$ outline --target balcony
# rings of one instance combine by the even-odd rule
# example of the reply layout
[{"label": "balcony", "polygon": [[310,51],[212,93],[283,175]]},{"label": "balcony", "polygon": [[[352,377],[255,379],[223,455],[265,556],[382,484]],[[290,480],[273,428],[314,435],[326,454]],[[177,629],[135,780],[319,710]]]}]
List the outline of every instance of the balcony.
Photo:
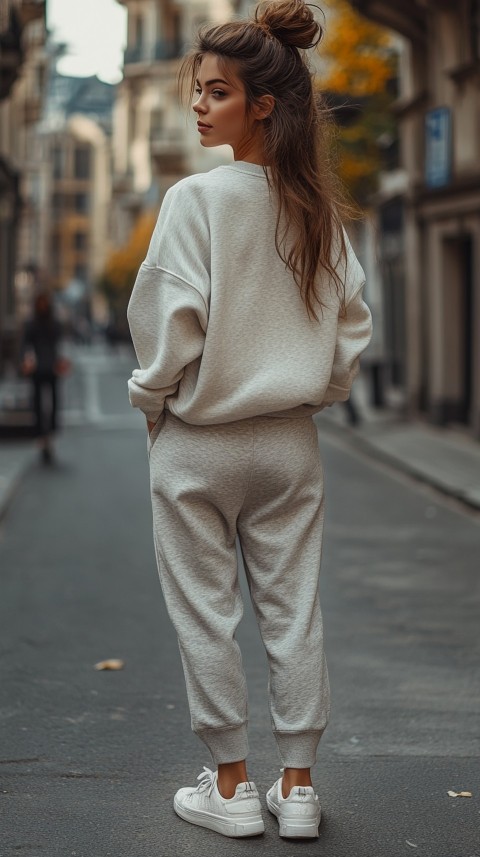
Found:
[{"label": "balcony", "polygon": [[23,31],[32,21],[44,20],[46,4],[44,0],[25,0],[16,6],[11,6],[6,18],[7,26],[0,34],[0,101],[8,97],[15,82],[18,77],[25,58],[25,47],[23,41]]},{"label": "balcony", "polygon": [[155,56],[155,60],[161,61],[162,60],[166,60],[177,59],[183,55],[183,46],[178,43],[161,41],[157,41],[154,52]]},{"label": "balcony", "polygon": [[145,56],[145,52],[142,46],[134,46],[126,49],[124,53],[124,66],[136,63],[148,61]]},{"label": "balcony", "polygon": [[184,137],[178,129],[170,129],[164,131],[159,138],[151,140],[150,149],[152,162],[156,172],[160,175],[184,174],[185,170],[185,164],[187,155]]},{"label": "balcony", "polygon": [[182,46],[173,42],[169,42],[161,40],[156,42],[153,48],[142,45],[136,45],[131,47],[127,47],[124,54],[124,66],[141,65],[150,65],[155,62],[173,60],[182,56]]},{"label": "balcony", "polygon": [[[352,4],[358,12],[379,24],[395,31],[413,42],[422,43],[426,42],[427,28],[425,5],[429,4],[415,0],[394,0],[394,2],[383,2],[383,0],[352,0]],[[446,8],[446,4],[450,6],[450,0],[441,0],[442,7]]]}]

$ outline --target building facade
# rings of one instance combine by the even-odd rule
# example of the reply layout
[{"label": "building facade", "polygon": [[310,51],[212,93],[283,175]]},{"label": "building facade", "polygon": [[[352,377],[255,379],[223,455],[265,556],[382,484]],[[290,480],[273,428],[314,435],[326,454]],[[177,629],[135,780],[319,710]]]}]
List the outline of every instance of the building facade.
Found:
[{"label": "building facade", "polygon": [[477,437],[480,433],[480,0],[405,0],[401,3],[376,0],[353,0],[360,12],[402,35],[405,47],[400,68],[400,97],[395,106],[400,132],[401,160],[406,179],[378,201],[384,267],[399,265],[391,274],[390,316],[393,332],[404,341],[397,343],[400,379],[409,413],[424,415],[436,425],[463,425]]},{"label": "building facade", "polygon": [[95,286],[103,270],[109,245],[112,165],[111,150],[112,115],[115,87],[101,81],[96,77],[82,78],[63,76],[52,70],[49,82],[44,114],[39,130],[38,141],[46,168],[45,183],[42,191],[43,209],[43,242],[40,255],[40,263],[50,286],[71,308],[72,312],[84,320],[91,315],[92,303],[96,300]]},{"label": "building facade", "polygon": [[18,317],[22,288],[30,285],[36,278],[35,262],[41,241],[41,232],[39,212],[39,192],[43,167],[32,143],[42,107],[44,84],[48,63],[46,48],[45,3],[38,0],[2,0],[0,7],[0,374],[15,360],[19,321]]},{"label": "building facade", "polygon": [[113,155],[114,171],[114,212],[113,237],[116,244],[124,244],[140,211],[147,207],[158,208],[165,192],[173,183],[188,174],[201,171],[231,159],[229,151],[205,150],[199,145],[195,123],[180,104],[177,79],[181,59],[191,44],[195,32],[204,21],[227,20],[231,13],[228,0],[176,0],[117,0],[128,10],[128,31],[124,62],[124,79],[118,87],[114,113]]}]

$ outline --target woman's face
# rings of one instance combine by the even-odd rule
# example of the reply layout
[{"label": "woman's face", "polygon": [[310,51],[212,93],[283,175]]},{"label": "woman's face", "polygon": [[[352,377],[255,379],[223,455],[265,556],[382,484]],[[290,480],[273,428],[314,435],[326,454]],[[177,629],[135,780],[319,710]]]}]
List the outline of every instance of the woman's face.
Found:
[{"label": "woman's face", "polygon": [[228,69],[228,76],[219,66],[218,58],[213,54],[205,54],[201,62],[196,83],[197,100],[193,103],[193,109],[197,115],[197,123],[201,144],[205,147],[212,147],[229,144],[236,153],[252,140],[252,133],[255,120],[253,115],[247,116],[247,103],[244,85],[232,68]]}]

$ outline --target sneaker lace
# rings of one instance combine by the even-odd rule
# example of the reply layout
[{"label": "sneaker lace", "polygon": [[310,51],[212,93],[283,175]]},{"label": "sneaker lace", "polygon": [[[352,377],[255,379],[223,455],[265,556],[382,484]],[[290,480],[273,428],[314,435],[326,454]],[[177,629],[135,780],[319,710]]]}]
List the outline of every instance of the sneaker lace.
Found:
[{"label": "sneaker lace", "polygon": [[194,790],[198,793],[208,790],[208,797],[210,797],[212,791],[215,786],[217,780],[218,772],[214,772],[204,766],[203,771],[197,778],[197,780],[200,780],[200,785]]}]

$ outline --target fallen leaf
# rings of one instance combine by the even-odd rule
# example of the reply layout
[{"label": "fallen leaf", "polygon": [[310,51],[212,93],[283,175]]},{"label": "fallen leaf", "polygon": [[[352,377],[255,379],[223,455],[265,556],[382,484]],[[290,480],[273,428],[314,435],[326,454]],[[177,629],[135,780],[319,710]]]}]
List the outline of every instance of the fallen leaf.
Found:
[{"label": "fallen leaf", "polygon": [[125,664],[124,660],[116,659],[108,659],[103,661],[96,663],[94,667],[97,670],[120,670],[124,668]]},{"label": "fallen leaf", "polygon": [[406,844],[414,848],[418,848],[418,845],[408,840],[406,840]]},{"label": "fallen leaf", "polygon": [[472,797],[472,793],[468,791],[465,791],[457,792],[449,790],[447,794],[451,797],[461,797],[470,798]]}]

